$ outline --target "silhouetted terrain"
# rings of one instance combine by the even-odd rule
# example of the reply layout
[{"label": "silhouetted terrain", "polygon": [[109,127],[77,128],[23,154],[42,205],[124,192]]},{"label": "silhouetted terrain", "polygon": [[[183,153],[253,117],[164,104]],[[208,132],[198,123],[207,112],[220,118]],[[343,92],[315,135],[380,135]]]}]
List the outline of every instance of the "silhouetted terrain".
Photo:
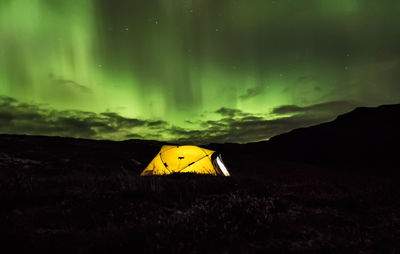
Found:
[{"label": "silhouetted terrain", "polygon": [[161,142],[133,140],[122,142],[83,140],[70,138],[0,135],[0,253],[10,253],[51,251],[55,253],[83,253],[156,252],[179,253],[219,252],[248,253],[262,252],[275,253],[395,253],[400,251],[400,193],[397,155],[399,138],[398,129],[399,104],[375,108],[362,108],[338,117],[335,121],[277,136],[269,141],[243,145],[235,144],[212,144],[207,147],[222,151],[224,160],[233,177],[220,177],[193,175],[175,175],[164,177],[139,177],[140,173],[162,146]]},{"label": "silhouetted terrain", "polygon": [[394,105],[385,105],[375,108],[357,108],[351,112],[340,116],[334,121],[306,128],[297,129],[290,132],[273,137],[268,142],[261,142],[247,145],[253,152],[264,154],[270,158],[321,164],[329,166],[337,166],[346,168],[346,170],[360,170],[371,169],[387,171],[392,170],[396,170],[400,168],[400,161],[398,156],[400,147],[400,104]]}]

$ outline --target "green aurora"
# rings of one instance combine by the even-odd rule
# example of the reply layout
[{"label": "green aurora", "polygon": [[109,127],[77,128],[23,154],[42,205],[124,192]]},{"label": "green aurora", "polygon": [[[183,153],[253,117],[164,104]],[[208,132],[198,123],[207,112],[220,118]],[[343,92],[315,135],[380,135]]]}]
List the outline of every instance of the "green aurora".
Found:
[{"label": "green aurora", "polygon": [[246,142],[262,140],[291,129],[327,121],[358,106],[373,106],[400,102],[400,2],[396,0],[211,0],[56,0],[0,0],[0,133],[54,135],[101,139],[122,140],[132,138],[153,139],[189,143],[226,142]]}]

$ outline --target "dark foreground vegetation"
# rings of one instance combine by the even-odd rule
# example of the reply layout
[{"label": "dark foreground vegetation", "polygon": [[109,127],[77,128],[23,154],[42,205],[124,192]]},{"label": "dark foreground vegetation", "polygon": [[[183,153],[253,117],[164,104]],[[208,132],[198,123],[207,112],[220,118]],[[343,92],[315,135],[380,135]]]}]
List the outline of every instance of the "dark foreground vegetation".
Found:
[{"label": "dark foreground vegetation", "polygon": [[[130,251],[134,253],[144,252],[187,253],[254,253],[258,252],[279,253],[395,253],[400,251],[400,189],[397,175],[352,172],[311,166],[306,164],[268,160],[257,160],[256,156],[227,156],[225,162],[231,169],[232,177],[221,177],[190,175],[176,175],[165,177],[138,177],[147,158],[136,157],[138,153],[150,153],[150,158],[154,155],[152,149],[157,150],[160,144],[119,143],[36,137],[2,136],[0,146],[0,245],[1,253],[41,252],[64,253],[116,253]],[[129,155],[119,151],[129,147]]]}]

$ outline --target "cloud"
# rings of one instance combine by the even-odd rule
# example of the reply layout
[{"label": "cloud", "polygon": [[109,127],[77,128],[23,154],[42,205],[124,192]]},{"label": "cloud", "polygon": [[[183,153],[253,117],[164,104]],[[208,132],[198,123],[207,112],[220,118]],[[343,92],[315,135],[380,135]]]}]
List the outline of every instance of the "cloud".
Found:
[{"label": "cloud", "polygon": [[141,139],[145,138],[141,135],[137,134],[129,134],[125,135],[125,138],[128,139]]},{"label": "cloud", "polygon": [[54,79],[53,82],[54,84],[65,87],[70,87],[78,90],[85,93],[91,93],[92,91],[91,89],[72,80],[58,79]]},{"label": "cloud", "polygon": [[166,126],[169,124],[166,121],[158,120],[159,121],[155,121],[147,122],[147,127],[155,129],[161,128]]},{"label": "cloud", "polygon": [[111,112],[105,112],[107,113],[102,113],[99,115],[106,117],[106,118],[109,122],[109,125],[113,126],[117,126],[121,128],[133,128],[141,126],[144,126],[148,124],[146,121],[137,119],[135,118],[127,118],[119,115],[119,114]]},{"label": "cloud", "polygon": [[264,92],[264,88],[261,86],[257,86],[253,88],[248,88],[244,94],[238,97],[244,100],[252,98],[258,95],[263,93]]},{"label": "cloud", "polygon": [[123,140],[128,139],[152,139],[163,140],[179,144],[200,144],[234,142],[243,143],[264,140],[271,137],[294,129],[313,125],[331,120],[336,116],[338,111],[352,108],[356,105],[349,101],[335,101],[302,107],[295,105],[285,105],[274,109],[273,113],[279,118],[269,119],[267,114],[254,114],[237,109],[223,107],[214,112],[220,115],[220,120],[202,120],[194,122],[187,127],[177,126],[163,120],[149,120],[125,117],[113,112],[107,112],[99,113],[71,110],[60,110],[49,109],[43,106],[21,102],[9,97],[0,97],[0,133],[17,134],[44,135],[63,136],[83,138]]},{"label": "cloud", "polygon": [[[273,114],[282,114],[281,118],[269,119],[267,115],[253,114],[244,112],[237,109],[225,108],[221,108],[215,112],[222,115],[222,119],[204,121],[201,123],[202,129],[195,130],[182,128],[173,126],[167,130],[177,139],[173,141],[177,143],[189,144],[193,143],[202,144],[214,143],[237,142],[243,143],[264,140],[276,135],[298,128],[305,127],[332,120],[337,116],[337,111],[355,108],[355,103],[344,101],[333,102],[311,105],[307,107],[302,107],[294,105],[287,105],[274,109]],[[282,116],[289,113],[293,116]]]},{"label": "cloud", "polygon": [[238,109],[235,109],[222,107],[214,112],[222,116],[229,117],[233,117],[242,115],[246,114],[244,112]]},{"label": "cloud", "polygon": [[357,106],[355,102],[351,101],[332,101],[303,107],[295,105],[285,105],[275,108],[272,113],[279,117],[271,120],[267,115],[255,114],[244,112],[238,109],[226,108],[220,108],[217,112],[223,117],[219,120],[215,121],[203,121],[201,125],[204,128],[200,130],[190,130],[173,126],[168,131],[174,134],[177,138],[175,142],[180,143],[198,143],[203,144],[214,143],[237,142],[243,143],[264,140],[276,135],[287,132],[294,129],[305,127],[333,120],[337,115],[347,112],[353,109]]},{"label": "cloud", "polygon": [[215,143],[238,142],[243,143],[263,140],[281,133],[289,131],[293,129],[313,125],[329,119],[308,115],[287,117],[269,120],[259,116],[252,116],[233,118],[224,118],[218,121],[207,121],[207,127],[201,130],[192,130],[173,126],[167,131],[177,137],[179,137],[173,142],[187,144],[202,144]]},{"label": "cloud", "polygon": [[332,113],[336,114],[339,113],[343,113],[350,110],[355,108],[357,104],[355,102],[351,101],[332,101],[330,102],[316,104],[308,106],[302,107],[295,105],[284,105],[273,109],[272,113],[274,114],[281,115],[291,114],[306,113]]},{"label": "cloud", "polygon": [[72,110],[55,110],[32,104],[20,102],[13,98],[0,96],[0,133],[17,134],[44,135],[66,136],[71,137],[98,139],[125,139],[131,137],[139,138],[143,136],[137,133],[138,128],[150,128],[156,132],[168,123],[158,120],[147,120],[124,117],[116,113],[108,112],[97,114],[97,113]]}]

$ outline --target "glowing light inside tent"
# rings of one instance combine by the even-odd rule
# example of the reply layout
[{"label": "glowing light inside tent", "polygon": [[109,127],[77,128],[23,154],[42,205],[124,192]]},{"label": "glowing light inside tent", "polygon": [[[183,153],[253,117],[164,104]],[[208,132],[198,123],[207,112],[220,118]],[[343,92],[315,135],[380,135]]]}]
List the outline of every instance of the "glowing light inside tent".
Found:
[{"label": "glowing light inside tent", "polygon": [[218,165],[224,176],[230,176],[230,175],[227,169],[222,161],[219,156],[218,156],[216,160]]}]

